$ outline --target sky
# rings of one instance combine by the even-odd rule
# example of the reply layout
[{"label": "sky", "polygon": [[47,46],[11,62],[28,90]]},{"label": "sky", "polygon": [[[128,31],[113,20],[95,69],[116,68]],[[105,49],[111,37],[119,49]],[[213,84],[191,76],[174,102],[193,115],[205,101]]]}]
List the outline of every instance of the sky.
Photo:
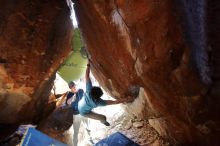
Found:
[{"label": "sky", "polygon": [[78,25],[75,14],[74,7],[71,12],[71,17],[74,27],[78,27]]}]

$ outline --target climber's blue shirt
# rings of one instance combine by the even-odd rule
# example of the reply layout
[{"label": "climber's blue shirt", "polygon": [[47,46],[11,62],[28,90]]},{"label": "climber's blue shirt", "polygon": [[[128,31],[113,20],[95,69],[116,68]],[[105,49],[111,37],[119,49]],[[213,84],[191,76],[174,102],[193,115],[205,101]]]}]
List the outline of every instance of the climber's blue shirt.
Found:
[{"label": "climber's blue shirt", "polygon": [[81,115],[84,115],[92,111],[92,109],[97,107],[100,106],[104,106],[106,105],[106,101],[105,101],[101,99],[95,102],[93,100],[89,95],[90,92],[92,88],[92,84],[90,79],[89,81],[86,82],[86,94],[85,92],[81,100],[79,101],[78,106],[78,110]]}]

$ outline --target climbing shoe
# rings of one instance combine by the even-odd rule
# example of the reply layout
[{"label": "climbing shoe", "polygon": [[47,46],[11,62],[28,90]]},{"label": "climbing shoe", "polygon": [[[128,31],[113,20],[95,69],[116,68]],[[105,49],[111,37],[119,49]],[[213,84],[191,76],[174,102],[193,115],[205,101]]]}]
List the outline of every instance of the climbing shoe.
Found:
[{"label": "climbing shoe", "polygon": [[110,126],[110,122],[109,124],[106,120],[103,124],[106,126]]}]

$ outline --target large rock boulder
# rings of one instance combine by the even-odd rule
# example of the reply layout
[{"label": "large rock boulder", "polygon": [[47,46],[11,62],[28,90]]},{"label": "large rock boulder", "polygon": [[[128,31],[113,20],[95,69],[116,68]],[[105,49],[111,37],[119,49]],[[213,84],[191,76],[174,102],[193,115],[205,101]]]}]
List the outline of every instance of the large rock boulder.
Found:
[{"label": "large rock boulder", "polygon": [[14,0],[1,0],[0,19],[0,106],[0,124],[12,124],[24,122],[37,122],[46,114],[42,114],[45,110],[55,76],[55,73],[62,62],[71,51],[72,25],[70,18],[70,10],[65,1],[55,0],[46,1],[42,0],[32,0],[34,1],[24,0],[20,1]]},{"label": "large rock boulder", "polygon": [[[167,137],[175,142],[183,144],[204,143],[204,137],[210,137],[216,130],[216,126],[209,126],[212,132],[204,135],[198,127],[198,123],[204,125],[208,121],[213,121],[214,125],[218,125],[219,119],[217,116],[219,111],[219,99],[217,98],[219,94],[219,62],[217,49],[219,37],[219,27],[217,18],[211,16],[218,11],[219,2],[206,0],[200,1],[186,1],[182,0],[178,1],[164,0],[132,0],[128,1],[124,0],[111,0],[107,1],[95,0],[79,0],[75,2],[75,9],[81,31],[84,38],[91,62],[92,66],[92,72],[99,82],[109,93],[117,98],[130,94],[130,87],[137,86],[144,88],[141,91],[143,96],[139,98],[129,106],[136,105],[136,109],[142,107],[142,114],[137,115],[146,118],[155,119],[153,123],[163,132],[163,136]],[[209,139],[207,145],[211,143]],[[137,102],[140,102],[139,107]]]},{"label": "large rock boulder", "polygon": [[[149,119],[150,124],[164,137],[169,139],[178,144],[211,145],[218,143],[219,133],[220,90],[219,75],[219,35],[220,27],[218,18],[220,1],[214,0],[174,0],[110,0],[106,1],[100,0],[76,0],[75,7],[77,16],[91,64],[92,72],[104,89],[117,98],[123,98],[133,92],[134,86],[139,88],[139,96],[125,108],[127,112],[145,120]],[[40,0],[2,0],[0,12],[0,108],[0,124],[15,124],[27,122],[39,122],[54,106],[47,104],[55,73],[65,57],[69,54],[72,35],[72,25],[69,17],[70,12],[65,0],[54,0],[46,1]]]}]

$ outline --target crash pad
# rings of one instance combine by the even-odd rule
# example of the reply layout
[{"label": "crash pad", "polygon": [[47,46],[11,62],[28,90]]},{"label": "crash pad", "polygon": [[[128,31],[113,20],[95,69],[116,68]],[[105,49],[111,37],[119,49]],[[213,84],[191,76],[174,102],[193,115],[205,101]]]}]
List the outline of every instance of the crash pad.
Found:
[{"label": "crash pad", "polygon": [[43,133],[39,131],[34,128],[28,128],[26,132],[23,137],[20,145],[23,146],[69,146],[65,144],[54,139]]},{"label": "crash pad", "polygon": [[119,132],[117,132],[101,140],[97,143],[96,142],[95,146],[139,146],[138,144],[134,142],[130,139],[121,133]]}]

